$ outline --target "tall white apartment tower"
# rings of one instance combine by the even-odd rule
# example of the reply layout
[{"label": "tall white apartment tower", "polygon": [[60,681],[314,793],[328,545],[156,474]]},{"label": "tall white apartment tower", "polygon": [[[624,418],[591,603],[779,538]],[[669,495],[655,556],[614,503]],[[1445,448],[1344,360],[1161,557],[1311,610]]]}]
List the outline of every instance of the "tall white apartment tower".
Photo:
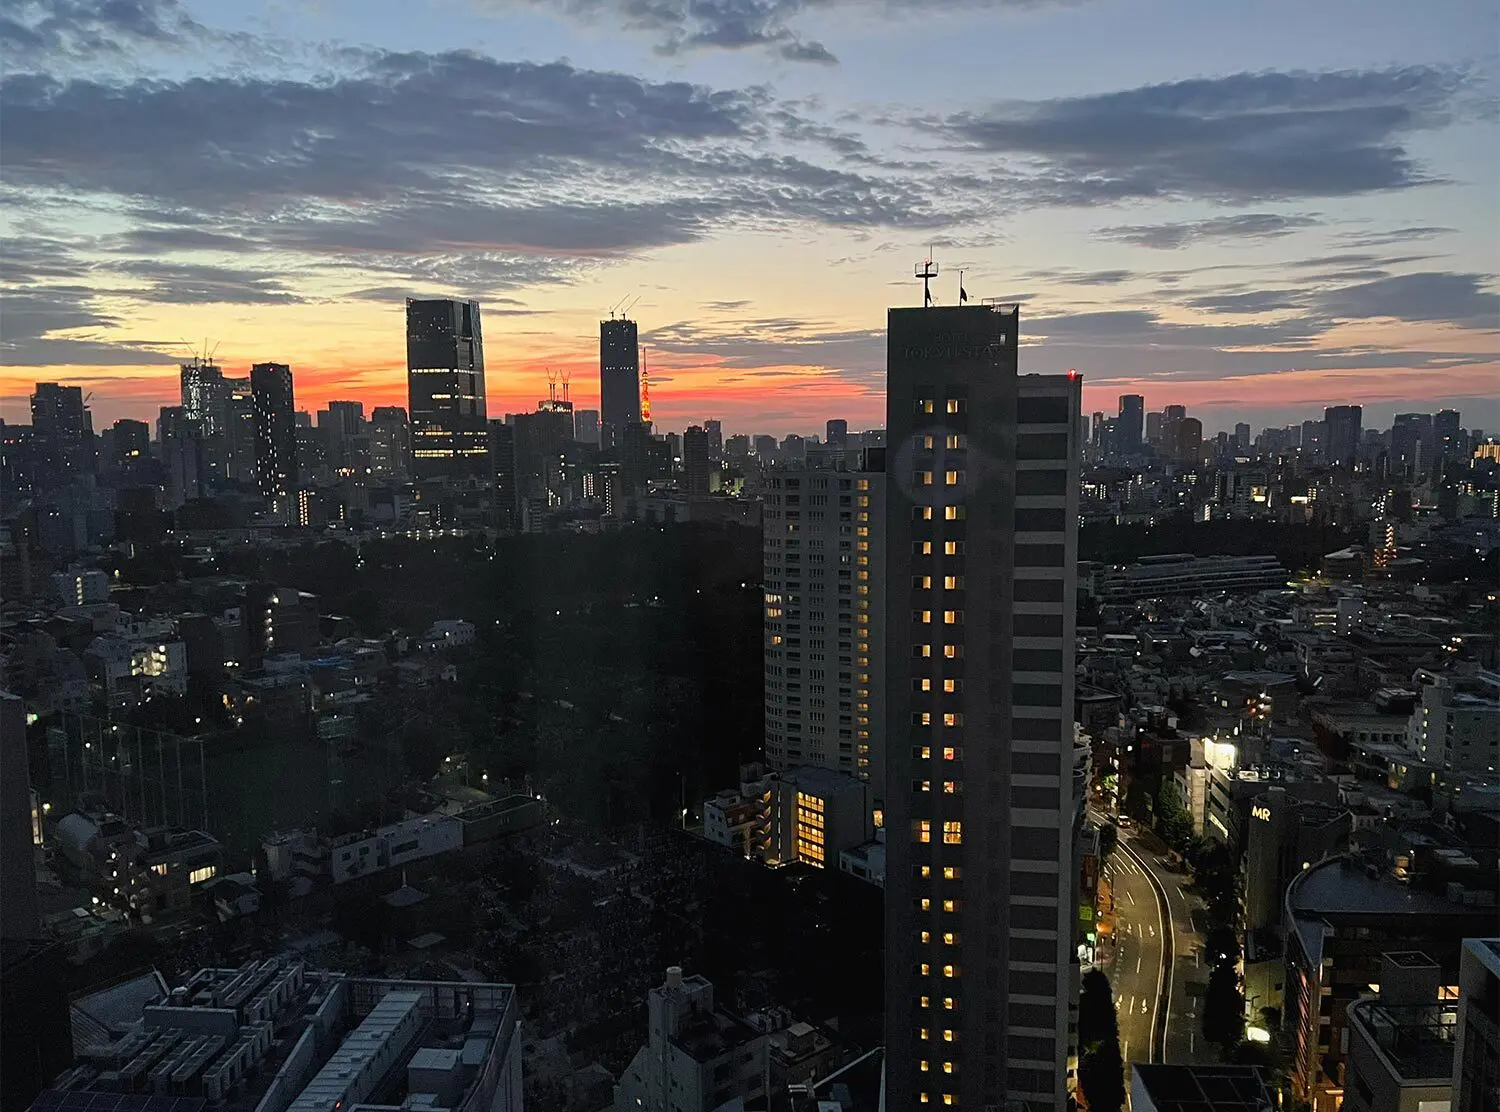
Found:
[{"label": "tall white apartment tower", "polygon": [[776,770],[802,766],[822,767],[868,780],[876,803],[883,797],[884,656],[882,527],[885,514],[883,452],[868,451],[862,470],[798,467],[776,468],[765,476],[763,523],[765,750],[767,762]]},{"label": "tall white apartment tower", "polygon": [[1076,889],[1072,872],[1073,677],[1076,582],[1079,382],[1075,376],[1018,375],[1018,307],[985,305],[891,310],[888,331],[886,562],[886,1078],[888,1107],[914,1110],[925,1105],[973,1110],[1065,1109]]}]

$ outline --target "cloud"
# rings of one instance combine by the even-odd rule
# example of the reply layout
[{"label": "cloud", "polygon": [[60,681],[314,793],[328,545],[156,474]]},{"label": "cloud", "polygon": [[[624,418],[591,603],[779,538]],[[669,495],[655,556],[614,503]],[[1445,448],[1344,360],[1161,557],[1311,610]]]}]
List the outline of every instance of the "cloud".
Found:
[{"label": "cloud", "polygon": [[627,30],[653,37],[657,53],[667,55],[714,49],[735,51],[759,48],[792,63],[834,64],[838,60],[823,43],[802,38],[793,27],[799,15],[847,10],[862,20],[893,16],[929,16],[934,12],[1038,7],[1048,3],[1066,3],[1072,0],[488,0],[487,7],[501,9],[524,7],[548,9],[592,27],[609,19]]},{"label": "cloud", "polygon": [[138,300],[170,304],[291,304],[304,300],[287,289],[280,278],[253,270],[205,265],[167,263],[151,260],[133,260],[116,264],[113,269],[128,276],[148,280],[149,286],[131,288],[125,295]]},{"label": "cloud", "polygon": [[159,364],[170,361],[168,353],[150,350],[151,344],[112,343],[100,337],[100,330],[116,327],[120,320],[97,309],[95,289],[76,285],[41,285],[22,290],[8,289],[0,293],[0,318],[5,322],[0,337],[0,365],[11,366]]},{"label": "cloud", "polygon": [[490,289],[537,281],[609,258],[702,239],[729,225],[938,228],[972,217],[979,202],[970,190],[935,188],[897,172],[853,172],[767,149],[767,139],[778,135],[836,153],[859,151],[860,141],[757,89],[724,91],[552,64],[507,63],[463,51],[440,54],[347,51],[352,71],[316,79],[213,76],[121,81],[16,72],[0,81],[6,112],[6,171],[10,184],[34,196],[102,197],[139,216],[141,225],[100,246],[117,252],[220,251],[243,258],[255,250],[300,252],[337,268],[356,258],[359,266],[418,281],[428,261],[477,257]]},{"label": "cloud", "polygon": [[1466,78],[1452,70],[1427,65],[1390,69],[1329,72],[1261,72],[1190,80],[1080,97],[1000,103],[987,111],[960,112],[932,122],[962,148],[977,153],[1011,155],[1028,160],[1029,169],[1018,172],[1018,183],[1061,204],[1091,204],[1135,198],[1191,198],[1230,203],[1345,196],[1411,187],[1436,180],[1420,167],[1406,145],[1413,135],[1444,127],[1454,115]]},{"label": "cloud", "polygon": [[1095,286],[1105,286],[1121,284],[1133,277],[1133,272],[1122,269],[1114,269],[1084,272],[1067,270],[1050,269],[1033,272],[1023,277],[1028,278],[1072,285]]},{"label": "cloud", "polygon": [[1341,233],[1339,238],[1352,246],[1363,247],[1374,247],[1395,245],[1419,239],[1431,238],[1451,233],[1456,229],[1439,226],[1413,226],[1381,231],[1359,232],[1349,232]]},{"label": "cloud", "polygon": [[207,35],[206,29],[187,14],[178,0],[11,0],[0,20],[0,54],[11,67],[34,64],[40,59],[83,61],[125,57],[143,48],[179,48]]},{"label": "cloud", "polygon": [[1188,222],[1174,222],[1149,225],[1127,225],[1106,227],[1095,233],[1098,238],[1154,249],[1175,249],[1206,240],[1257,240],[1275,238],[1291,234],[1296,230],[1321,224],[1321,219],[1310,215],[1280,215],[1268,213],[1247,213],[1234,216],[1214,218]]},{"label": "cloud", "polygon": [[1466,273],[1423,272],[1382,278],[1330,291],[1316,297],[1315,305],[1334,319],[1394,319],[1408,322],[1447,323],[1473,329],[1500,329],[1500,295],[1483,289],[1484,282],[1493,280],[1491,276]]}]

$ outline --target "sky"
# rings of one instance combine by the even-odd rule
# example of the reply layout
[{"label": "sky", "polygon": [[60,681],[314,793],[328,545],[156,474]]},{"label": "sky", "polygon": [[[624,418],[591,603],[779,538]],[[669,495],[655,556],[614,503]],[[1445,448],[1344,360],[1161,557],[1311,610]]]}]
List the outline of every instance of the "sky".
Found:
[{"label": "sky", "polygon": [[1300,422],[1328,404],[1363,403],[1367,428],[1400,411],[1460,408],[1466,427],[1500,428],[1499,8],[1490,0],[1262,0],[1254,5],[1162,0],[11,0],[0,12],[0,418],[25,423],[35,381],[84,385],[97,428],[177,402],[177,364],[206,345],[228,375],[265,360],[292,364],[300,409],[339,399],[405,404],[403,299],[455,295],[482,303],[490,416],[534,408],[552,374],[567,376],[575,406],[597,405],[597,320],[633,301],[658,429],[720,418],[727,432],[814,432],[835,416],[858,428],[882,426],[885,308],[922,303],[913,268],[932,253],[939,304],[988,298],[1021,302],[1022,373],[1081,372],[1087,409],[1114,412],[1119,393],[1144,393],[1149,410],[1184,403],[1210,430]]}]

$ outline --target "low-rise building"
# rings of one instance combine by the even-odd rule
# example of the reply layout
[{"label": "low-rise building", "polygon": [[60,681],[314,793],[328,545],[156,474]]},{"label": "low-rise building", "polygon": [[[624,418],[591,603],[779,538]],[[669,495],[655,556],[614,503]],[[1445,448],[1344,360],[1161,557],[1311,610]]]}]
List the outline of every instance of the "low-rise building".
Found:
[{"label": "low-rise building", "polygon": [[668,968],[665,982],[648,993],[648,1037],[615,1087],[614,1112],[707,1112],[732,1107],[744,1108],[749,1101],[766,1098],[768,1038],[765,1033],[715,1007],[713,984],[700,975],[685,977],[680,966]]},{"label": "low-rise building", "polygon": [[1095,574],[1092,593],[1103,601],[1124,601],[1232,591],[1256,591],[1280,588],[1286,586],[1288,573],[1275,556],[1194,556],[1186,553],[1144,557],[1131,565],[1100,568]]},{"label": "low-rise building", "polygon": [[797,862],[819,868],[837,866],[841,852],[868,842],[874,836],[869,782],[850,775],[819,767],[800,767],[785,770],[772,782],[773,802],[771,852],[773,861],[782,864]]},{"label": "low-rise building", "polygon": [[1409,749],[1422,762],[1444,770],[1494,774],[1500,767],[1500,673],[1479,672],[1465,680],[1438,675],[1422,687],[1420,701],[1413,711],[1404,734]]},{"label": "low-rise building", "polygon": [[1269,1072],[1259,1067],[1230,1065],[1177,1065],[1133,1063],[1131,1067],[1130,1112],[1267,1112],[1277,1107],[1276,1092]]},{"label": "low-rise building", "polygon": [[459,1112],[522,1112],[519,1010],[513,986],[462,981],[387,980],[311,970],[297,957],[279,956],[233,968],[205,968],[167,992],[159,974],[135,979],[73,1001],[73,1052],[77,1064],[38,1097],[33,1112],[66,1107],[123,1107],[121,1096],[146,1091],[193,1108],[205,1104],[232,1112],[319,1112],[381,1108]]},{"label": "low-rise building", "polygon": [[384,826],[372,831],[347,835],[333,840],[330,846],[330,872],[334,884],[340,884],[418,860],[457,850],[463,846],[463,825],[455,817],[426,815]]}]

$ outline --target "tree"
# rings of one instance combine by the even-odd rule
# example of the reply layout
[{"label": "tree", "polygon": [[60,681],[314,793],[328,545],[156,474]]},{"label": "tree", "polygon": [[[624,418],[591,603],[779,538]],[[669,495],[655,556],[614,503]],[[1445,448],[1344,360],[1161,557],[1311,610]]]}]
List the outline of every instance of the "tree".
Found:
[{"label": "tree", "polygon": [[1105,824],[1100,828],[1099,853],[1101,863],[1107,860],[1115,848],[1118,842],[1118,828],[1112,824]]},{"label": "tree", "polygon": [[1226,1052],[1242,1039],[1244,1031],[1244,999],[1239,984],[1237,970],[1232,960],[1215,965],[1210,975],[1204,1000],[1203,1027],[1205,1038],[1218,1045]]},{"label": "tree", "polygon": [[1125,1100],[1123,1064],[1118,1035],[1118,1024],[1111,983],[1102,971],[1094,969],[1084,975],[1080,987],[1078,1037],[1082,1053],[1079,1070],[1079,1081],[1091,1112],[1120,1112]]},{"label": "tree", "polygon": [[1101,970],[1093,969],[1083,975],[1080,988],[1078,1034],[1080,1046],[1085,1049],[1091,1049],[1101,1043],[1117,1040],[1118,1036],[1116,1008],[1112,995],[1112,986],[1108,978]]},{"label": "tree", "polygon": [[1164,779],[1159,790],[1156,815],[1156,825],[1163,838],[1172,849],[1185,853],[1193,843],[1193,824],[1180,793],[1173,781]]},{"label": "tree", "polygon": [[1125,1099],[1124,1073],[1118,1043],[1112,1041],[1102,1045],[1096,1050],[1085,1054],[1080,1063],[1078,1079],[1090,1112],[1121,1112]]}]

